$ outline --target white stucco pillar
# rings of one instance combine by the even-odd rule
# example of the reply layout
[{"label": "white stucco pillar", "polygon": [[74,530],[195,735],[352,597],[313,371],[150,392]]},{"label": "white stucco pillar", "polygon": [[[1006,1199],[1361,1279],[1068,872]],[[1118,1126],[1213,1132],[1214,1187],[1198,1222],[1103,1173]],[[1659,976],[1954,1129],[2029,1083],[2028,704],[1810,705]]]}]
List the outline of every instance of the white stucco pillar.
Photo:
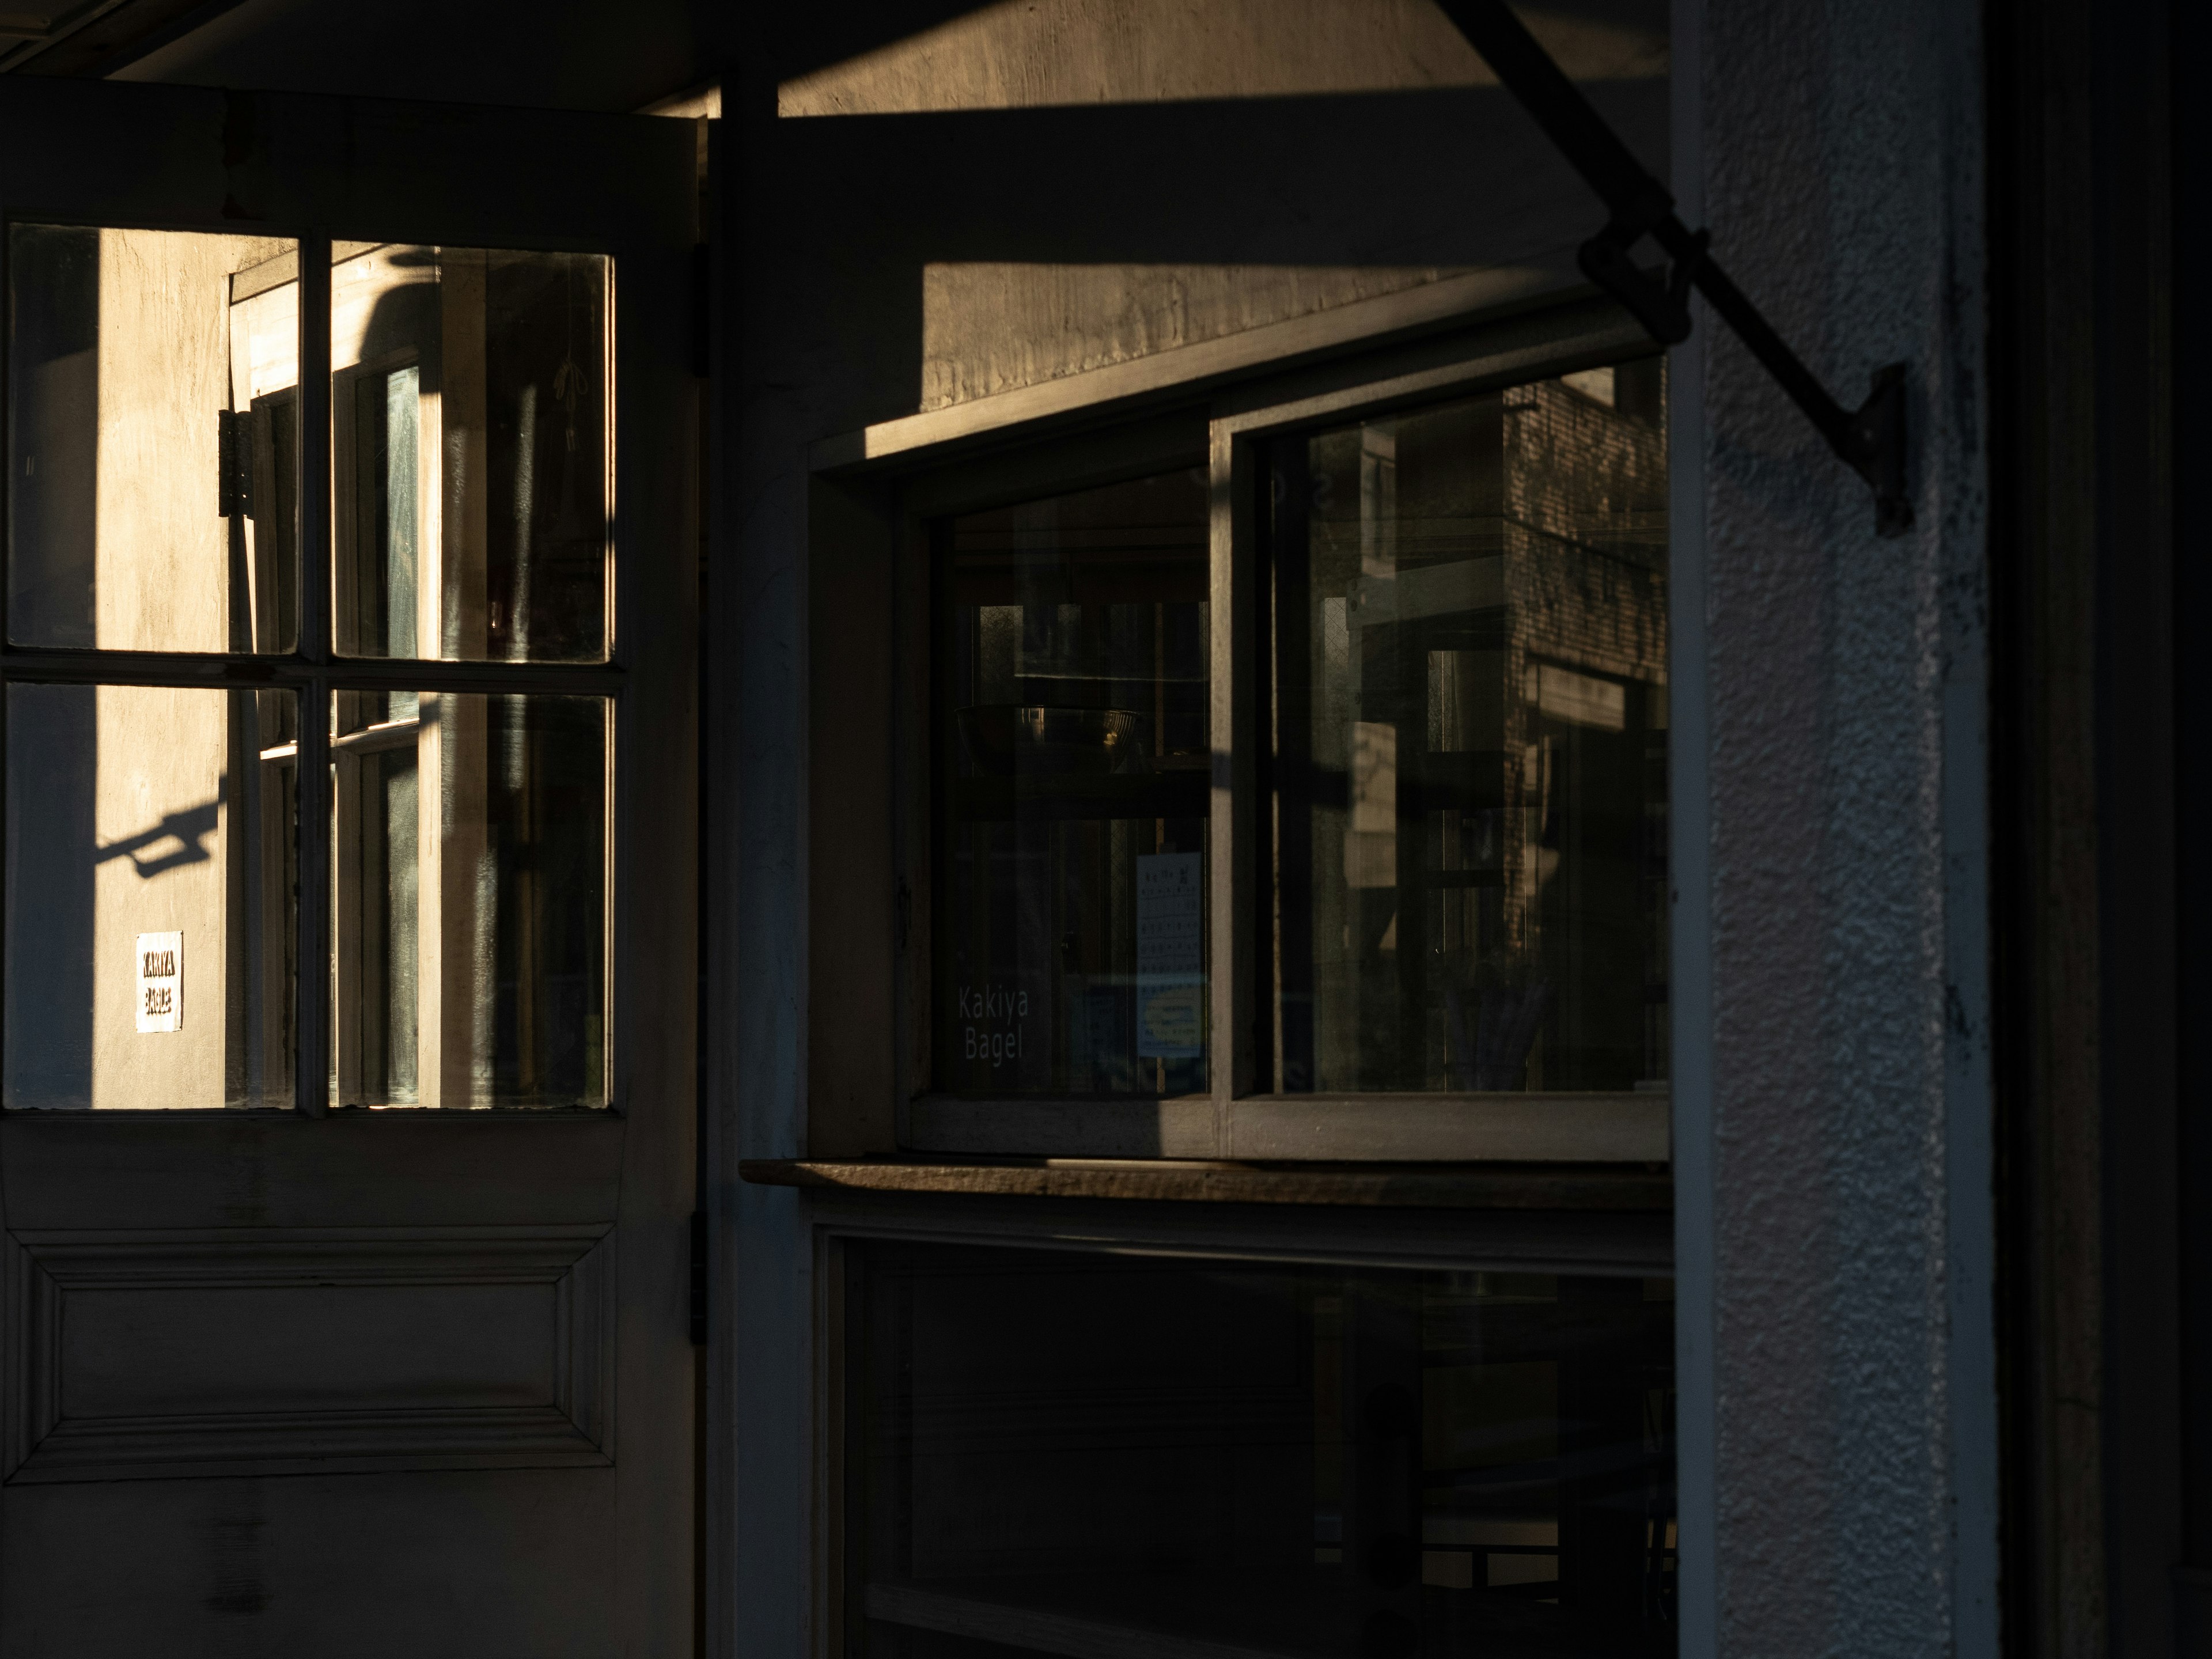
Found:
[{"label": "white stucco pillar", "polygon": [[1909,364],[1915,526],[1899,538],[1877,538],[1871,494],[1710,313],[1675,356],[1677,1133],[1686,1656],[1995,1654],[1996,1491],[1986,888],[1983,125],[1978,7],[1957,0],[1677,0],[1674,37],[1676,189],[1686,222],[1711,227],[1716,256],[1841,399],[1856,405],[1878,365]]}]

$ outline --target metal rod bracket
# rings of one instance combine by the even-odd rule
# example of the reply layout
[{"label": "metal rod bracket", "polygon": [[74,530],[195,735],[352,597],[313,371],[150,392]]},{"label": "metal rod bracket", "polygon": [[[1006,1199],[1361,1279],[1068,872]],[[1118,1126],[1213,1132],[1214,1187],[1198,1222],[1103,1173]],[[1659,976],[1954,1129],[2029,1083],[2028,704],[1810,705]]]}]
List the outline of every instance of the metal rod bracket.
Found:
[{"label": "metal rod bracket", "polygon": [[[1885,538],[1903,534],[1911,525],[1905,363],[1889,363],[1875,371],[1869,396],[1855,410],[1842,407],[1710,255],[1708,231],[1692,232],[1675,213],[1672,195],[1642,165],[1502,0],[1437,0],[1442,8],[1559,149],[1609,208],[1607,223],[1578,249],[1578,265],[1586,276],[1628,310],[1656,343],[1672,346],[1687,340],[1693,326],[1688,296],[1693,286],[1821,433],[1835,453],[1863,477],[1875,494],[1875,532]],[[1634,248],[1649,235],[1670,261],[1663,280],[1635,262]]]},{"label": "metal rod bracket", "polygon": [[1701,231],[1692,239],[1694,252],[1674,261],[1664,283],[1635,264],[1632,248],[1655,226],[1640,224],[1615,216],[1605,228],[1579,247],[1577,263],[1585,276],[1626,307],[1656,342],[1671,346],[1686,341],[1692,329],[1688,297],[1709,237]]}]

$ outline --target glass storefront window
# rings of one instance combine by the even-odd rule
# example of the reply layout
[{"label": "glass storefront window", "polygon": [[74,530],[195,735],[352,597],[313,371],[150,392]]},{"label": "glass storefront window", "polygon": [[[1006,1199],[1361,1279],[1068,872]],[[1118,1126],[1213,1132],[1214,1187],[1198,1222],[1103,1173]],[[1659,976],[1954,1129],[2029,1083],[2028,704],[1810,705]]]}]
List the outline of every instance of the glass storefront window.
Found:
[{"label": "glass storefront window", "polygon": [[848,1246],[848,1432],[847,1651],[888,1659],[987,1652],[1238,1652],[1389,1659],[1420,1655],[1661,1655],[1674,1651],[1675,1565],[1672,1285],[1668,1279],[1253,1264],[897,1242]]},{"label": "glass storefront window", "polygon": [[966,1095],[1158,1096],[1206,1087],[1205,927],[1209,789],[1208,487],[1204,471],[1182,471],[953,519],[939,526],[937,581],[936,762],[939,831],[935,1072],[939,1087]]},{"label": "glass storefront window", "polygon": [[1668,1076],[1666,886],[1667,577],[1663,361],[1653,357],[1279,441],[1271,447],[1273,947],[1274,1073],[1284,1091],[1662,1091]]}]

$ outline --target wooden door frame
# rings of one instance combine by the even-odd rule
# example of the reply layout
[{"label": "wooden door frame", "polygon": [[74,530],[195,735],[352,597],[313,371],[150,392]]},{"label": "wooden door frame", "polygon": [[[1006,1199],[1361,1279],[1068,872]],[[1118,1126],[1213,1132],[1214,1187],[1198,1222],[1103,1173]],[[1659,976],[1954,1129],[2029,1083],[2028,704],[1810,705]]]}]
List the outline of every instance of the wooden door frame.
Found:
[{"label": "wooden door frame", "polygon": [[[696,213],[696,135],[679,124],[645,118],[10,78],[1,84],[0,208],[8,219],[295,236],[300,240],[303,366],[327,359],[329,250],[334,237],[606,252],[616,260],[612,312],[620,368],[614,399],[612,656],[607,666],[331,663],[329,641],[329,379],[301,374],[301,649],[252,661],[138,653],[1,652],[10,677],[48,682],[297,690],[304,699],[301,817],[328,822],[326,702],[331,684],[477,692],[592,691],[612,701],[611,1109],[584,1112],[319,1111],[327,1079],[327,860],[300,860],[299,1111],[179,1110],[9,1114],[0,1119],[7,1229],[26,1238],[82,1224],[70,1206],[94,1191],[69,1170],[99,1167],[106,1200],[137,1203],[144,1228],[193,1227],[209,1212],[270,1235],[374,1226],[398,1205],[431,1226],[499,1229],[517,1190],[616,1233],[606,1438],[592,1461],[616,1468],[615,1621],[647,1652],[686,1651],[696,1635],[695,1363],[682,1316],[695,1188],[696,514],[700,447],[686,435],[697,404],[690,295]],[[274,1163],[331,1200],[319,1206],[282,1191],[224,1210],[228,1172]],[[580,1146],[608,1179],[545,1192],[530,1183],[568,1179]],[[19,1366],[27,1330],[17,1321],[0,1334]]]}]

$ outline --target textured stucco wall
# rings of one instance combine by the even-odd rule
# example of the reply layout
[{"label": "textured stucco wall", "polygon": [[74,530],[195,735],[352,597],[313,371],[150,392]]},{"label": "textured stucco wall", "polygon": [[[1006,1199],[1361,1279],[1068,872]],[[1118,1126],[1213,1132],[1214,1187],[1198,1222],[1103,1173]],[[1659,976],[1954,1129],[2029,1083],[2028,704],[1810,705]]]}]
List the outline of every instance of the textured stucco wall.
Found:
[{"label": "textured stucco wall", "polygon": [[1710,1348],[1710,1414],[1686,1429],[1686,1446],[1710,1451],[1710,1486],[1690,1504],[1712,1547],[1692,1568],[1690,1642],[1732,1656],[1994,1652],[1986,962],[1983,860],[1984,545],[1980,95],[1977,9],[1968,0],[1696,0],[1677,13],[1678,178],[1730,271],[1838,393],[1856,404],[1878,364],[1911,363],[1917,526],[1903,538],[1877,539],[1870,498],[1735,340],[1706,322],[1686,350],[1704,396],[1690,465],[1698,472],[1682,556],[1701,562],[1708,926],[1709,1098],[1685,1103],[1684,1261],[1711,1261],[1710,1297],[1694,1298]]}]

